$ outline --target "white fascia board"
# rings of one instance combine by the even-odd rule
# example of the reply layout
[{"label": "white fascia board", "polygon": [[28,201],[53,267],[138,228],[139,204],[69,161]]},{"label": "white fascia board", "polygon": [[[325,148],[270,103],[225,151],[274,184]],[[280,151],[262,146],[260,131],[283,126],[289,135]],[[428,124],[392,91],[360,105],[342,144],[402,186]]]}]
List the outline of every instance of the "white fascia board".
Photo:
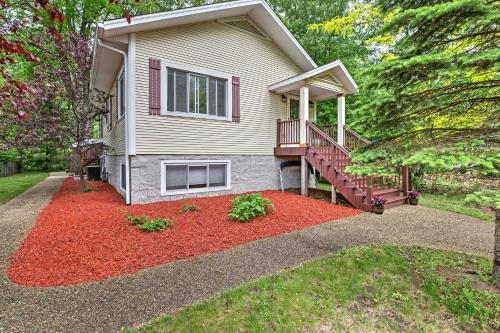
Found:
[{"label": "white fascia board", "polygon": [[265,25],[268,29],[263,29],[266,34],[274,36],[273,41],[300,67],[304,70],[308,70],[318,67],[312,59],[265,1],[261,0],[241,0],[216,4],[176,10],[172,11],[139,16],[133,17],[129,24],[126,19],[120,19],[108,21],[98,24],[98,29],[102,29],[102,38],[106,39],[129,33],[170,27],[237,16],[247,15],[255,21],[260,29]]},{"label": "white fascia board", "polygon": [[119,19],[106,21],[98,25],[104,29],[104,31],[122,28],[133,28],[145,24],[158,22],[159,21],[168,20],[201,14],[207,15],[206,14],[219,11],[262,4],[262,0],[242,0],[238,1],[235,1],[209,5],[193,7],[158,13],[143,15],[133,17],[129,24],[126,19]]},{"label": "white fascia board", "polygon": [[350,85],[351,85],[348,90],[349,93],[353,93],[357,91],[358,87],[357,85],[345,67],[339,59],[333,62],[325,65],[304,73],[288,79],[282,81],[274,84],[268,87],[268,91],[275,92],[282,91],[284,87],[293,86],[297,83],[318,75],[324,73],[330,72],[332,69],[339,68],[343,76]]}]

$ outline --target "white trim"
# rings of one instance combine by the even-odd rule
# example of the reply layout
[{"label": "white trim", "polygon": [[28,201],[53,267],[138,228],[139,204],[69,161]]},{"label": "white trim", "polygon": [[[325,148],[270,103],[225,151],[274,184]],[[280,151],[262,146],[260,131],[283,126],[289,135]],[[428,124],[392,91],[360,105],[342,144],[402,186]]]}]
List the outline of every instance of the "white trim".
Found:
[{"label": "white trim", "polygon": [[[161,115],[170,116],[175,116],[215,120],[226,121],[232,121],[232,75],[227,73],[196,66],[163,60],[161,60],[161,70],[160,74],[161,80],[161,87],[165,87],[165,89],[161,89]],[[189,112],[189,95],[190,87],[189,74],[187,78],[187,89],[188,93],[187,98],[187,112],[169,111],[168,109],[168,77],[167,68],[172,68],[184,71],[189,73],[208,76],[226,80],[225,86],[226,90],[226,116],[222,117],[209,114],[208,96],[207,92],[207,114],[202,114],[191,112]],[[209,80],[207,78],[207,86]]]},{"label": "white trim", "polygon": [[[131,204],[131,198],[130,165],[130,161],[128,153],[128,140],[127,129],[128,119],[127,112],[125,112],[125,153],[126,175],[126,184],[127,188],[125,192],[125,201],[127,205]],[[128,57],[127,53],[112,46],[107,44],[103,43],[101,39],[98,39],[97,42],[99,46],[106,48],[123,56],[123,66],[125,74],[128,72]],[[120,168],[121,171],[121,165]],[[117,107],[118,109],[118,104]],[[121,178],[120,181],[121,183]]]},{"label": "white trim", "polygon": [[[250,35],[267,41],[272,41],[270,37],[261,29],[258,26],[254,21],[247,16],[242,16],[240,17],[235,17],[224,19],[216,20],[220,23],[223,24],[228,27],[235,29],[239,31]],[[230,24],[228,23],[233,22],[244,21],[244,20],[248,21],[258,32],[262,34],[262,36],[257,35],[254,33],[249,31]]]},{"label": "white trim", "polygon": [[262,0],[242,0],[195,7],[171,11],[133,17],[129,24],[126,19],[109,20],[99,24],[97,28],[98,32],[97,35],[103,38],[109,38],[133,32],[154,30],[181,25],[198,23],[198,22],[222,19],[230,17],[247,15],[272,39],[277,43],[284,52],[291,58],[304,70],[308,70],[317,67],[316,63],[311,58],[266,2]]},{"label": "white trim", "polygon": [[268,87],[269,91],[278,93],[282,93],[286,89],[290,87],[294,87],[298,84],[306,84],[305,80],[320,74],[328,72],[335,69],[335,68],[339,68],[345,79],[349,83],[350,87],[345,87],[348,93],[354,93],[357,91],[358,87],[353,79],[350,74],[340,60],[335,61],[330,63],[312,70],[293,77],[279,82],[271,85]]},{"label": "white trim", "polygon": [[[161,196],[166,196],[184,194],[198,193],[220,191],[226,191],[231,190],[231,160],[160,160],[161,174],[161,181],[160,190]],[[166,165],[197,166],[207,166],[211,164],[221,164],[226,165],[226,186],[213,187],[209,187],[209,178],[207,174],[207,188],[200,188],[184,190],[176,190],[166,191],[166,171],[165,167]],[[207,170],[208,173],[208,167]],[[188,180],[189,183],[189,177]]]},{"label": "white trim", "polygon": [[129,35],[128,54],[128,58],[127,56],[128,64],[127,87],[126,91],[127,100],[128,104],[126,108],[127,116],[127,125],[128,145],[128,155],[136,155],[136,37],[134,32]]}]

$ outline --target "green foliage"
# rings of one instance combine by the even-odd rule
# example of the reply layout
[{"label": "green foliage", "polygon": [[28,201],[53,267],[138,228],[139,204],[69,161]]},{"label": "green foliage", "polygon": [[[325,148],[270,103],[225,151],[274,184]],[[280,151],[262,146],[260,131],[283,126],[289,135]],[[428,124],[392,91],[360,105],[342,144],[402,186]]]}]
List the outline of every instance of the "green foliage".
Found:
[{"label": "green foliage", "polygon": [[181,208],[181,212],[194,212],[199,211],[202,209],[198,206],[194,205],[185,205]]},{"label": "green foliage", "polygon": [[130,215],[132,214],[128,214],[127,217],[127,219],[130,223],[131,224],[135,226],[142,226],[145,222],[149,220],[149,217],[145,215],[142,215],[141,217]]},{"label": "green foliage", "polygon": [[173,225],[173,221],[169,219],[163,218],[150,218],[146,215],[138,216],[134,216],[128,213],[127,218],[129,223],[140,228],[141,229],[146,232],[154,232],[163,230],[167,228],[171,228]]},{"label": "green foliage", "polygon": [[[500,58],[497,23],[500,16],[498,4],[481,0],[461,0],[429,2],[424,0],[408,1],[379,0],[373,3],[375,33],[365,35],[370,40],[384,40],[388,43],[383,48],[379,48],[379,62],[360,73],[360,92],[356,98],[354,114],[350,115],[354,122],[354,128],[375,142],[364,150],[355,153],[357,161],[366,165],[353,167],[353,172],[370,173],[370,168],[382,164],[390,171],[390,164],[395,165],[402,162],[415,168],[423,168],[431,173],[460,169],[474,170],[476,174],[498,176],[500,158],[497,138],[500,130],[500,82],[499,78]],[[353,22],[366,21],[367,12],[363,15],[355,5],[348,15],[330,21],[321,26],[340,34],[355,31]],[[340,27],[341,23],[349,23],[350,27]],[[371,170],[375,172],[384,172],[384,170]]]},{"label": "green foliage", "polygon": [[259,193],[253,193],[239,196],[232,200],[232,207],[229,213],[229,217],[230,217],[234,220],[241,222],[245,222],[253,219],[258,216],[263,216],[267,214],[269,210],[275,208],[273,203],[269,199],[265,198]]},{"label": "green foliage", "polygon": [[162,218],[154,218],[144,222],[142,226],[142,230],[146,232],[154,232],[164,230],[165,228],[169,228],[172,227],[173,223],[171,220]]},{"label": "green foliage", "polygon": [[[474,217],[483,220],[492,222],[494,219],[494,214],[488,214],[480,209],[475,207],[471,207],[467,205],[463,195],[457,196],[453,195],[439,194],[434,194],[424,193],[421,197],[419,201],[420,205],[449,211]],[[465,199],[468,197],[466,195]]]},{"label": "green foliage", "polygon": [[487,190],[483,190],[481,191],[477,191],[466,196],[465,201],[468,205],[479,207],[490,206],[500,210],[500,193],[495,191]]}]

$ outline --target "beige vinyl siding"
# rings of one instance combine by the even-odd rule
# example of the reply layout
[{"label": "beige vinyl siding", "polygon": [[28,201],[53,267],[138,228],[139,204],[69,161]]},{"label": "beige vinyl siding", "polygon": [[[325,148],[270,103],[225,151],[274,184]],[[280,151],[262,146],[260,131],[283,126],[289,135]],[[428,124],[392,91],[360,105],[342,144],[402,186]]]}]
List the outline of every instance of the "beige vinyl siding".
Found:
[{"label": "beige vinyl siding", "polygon": [[317,78],[310,78],[306,80],[306,84],[324,89],[330,91],[337,91],[340,93],[346,93],[346,91],[344,87],[340,85],[335,84],[331,82],[328,82],[324,80]]},{"label": "beige vinyl siding", "polygon": [[[136,82],[137,86],[136,107],[136,116],[137,154],[227,154],[250,155],[272,155],[276,140],[276,119],[286,119],[286,103],[282,102],[280,95],[273,94],[268,91],[269,85],[299,74],[301,70],[276,46],[272,42],[246,32],[215,22],[204,23],[150,32],[136,33]],[[185,64],[227,73],[241,78],[241,123],[225,121],[169,116],[150,116],[148,109],[149,104],[148,93],[148,61],[150,57],[177,63]]]},{"label": "beige vinyl siding", "polygon": [[125,154],[125,120],[123,116],[117,123],[117,119],[116,121],[117,110],[116,82],[116,80],[109,94],[112,96],[112,118],[113,126],[110,132],[108,129],[108,125],[106,122],[104,125],[103,136],[103,140],[104,144],[108,146],[108,155],[121,155]]}]

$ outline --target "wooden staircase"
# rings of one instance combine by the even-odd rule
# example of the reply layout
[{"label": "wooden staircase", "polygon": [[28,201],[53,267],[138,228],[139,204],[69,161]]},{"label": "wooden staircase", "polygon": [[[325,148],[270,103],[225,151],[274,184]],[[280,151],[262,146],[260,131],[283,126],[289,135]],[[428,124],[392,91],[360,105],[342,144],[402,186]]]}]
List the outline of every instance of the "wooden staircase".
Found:
[{"label": "wooden staircase", "polygon": [[307,122],[306,126],[307,134],[307,144],[308,148],[305,155],[306,160],[319,171],[319,173],[339,191],[341,195],[355,207],[367,211],[372,211],[371,198],[375,196],[383,196],[387,201],[384,208],[390,208],[402,205],[407,202],[407,194],[409,186],[408,179],[408,171],[407,167],[398,167],[393,176],[378,176],[356,175],[345,172],[347,167],[353,165],[348,149],[341,146],[331,137],[314,124]]},{"label": "wooden staircase", "polygon": [[312,165],[320,174],[324,178],[334,186],[340,194],[356,208],[366,211],[372,211],[371,197],[382,196],[387,200],[384,208],[390,208],[402,205],[407,203],[407,195],[409,188],[409,177],[408,168],[403,166],[398,167],[391,176],[379,176],[357,175],[351,174],[346,171],[347,167],[354,164],[348,152],[371,142],[352,130],[345,129],[345,147],[340,146],[330,135],[311,122],[306,122],[306,145],[299,144],[300,132],[299,120],[283,121],[278,120],[277,129],[277,146],[274,151],[276,156],[304,156],[308,163]]}]

